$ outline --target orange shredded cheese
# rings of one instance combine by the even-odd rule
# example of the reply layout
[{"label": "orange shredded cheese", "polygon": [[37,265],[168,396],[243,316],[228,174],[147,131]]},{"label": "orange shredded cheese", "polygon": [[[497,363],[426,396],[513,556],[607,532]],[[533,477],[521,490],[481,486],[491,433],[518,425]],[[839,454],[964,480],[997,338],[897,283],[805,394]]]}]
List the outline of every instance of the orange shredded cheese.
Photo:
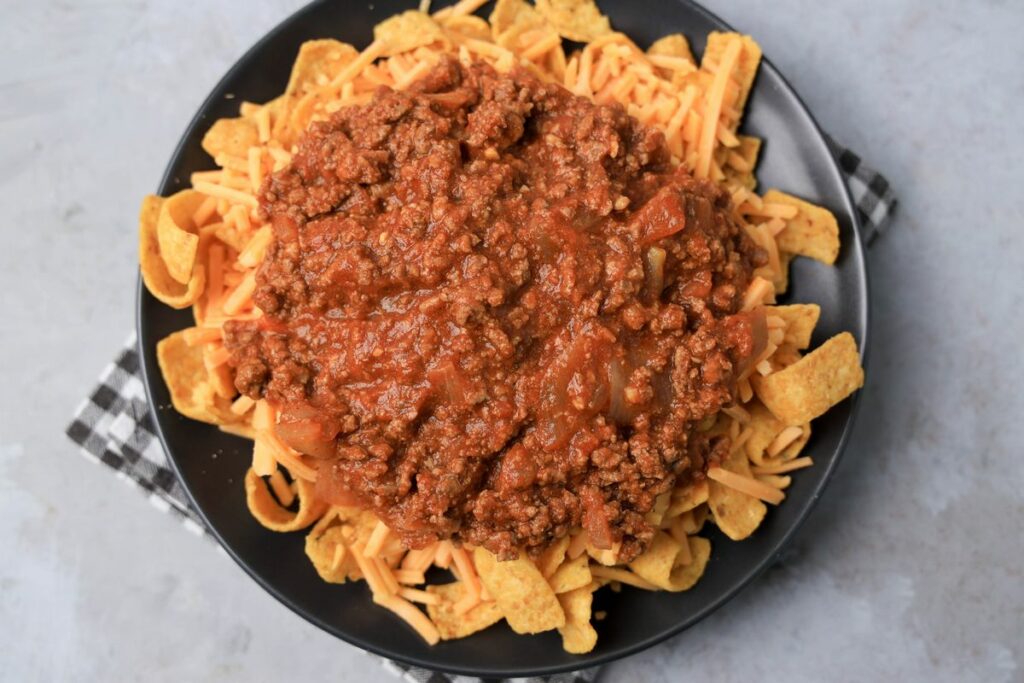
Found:
[{"label": "orange shredded cheese", "polygon": [[256,286],[255,270],[250,270],[245,275],[243,279],[231,293],[225,298],[222,307],[225,314],[232,315],[238,313],[250,302]]},{"label": "orange shredded cheese", "polygon": [[247,192],[202,180],[193,180],[193,188],[197,191],[205,195],[219,199],[223,199],[229,202],[241,204],[254,208],[258,208],[258,203],[254,195]]},{"label": "orange shredded cheese", "polygon": [[[401,587],[398,582],[389,566],[378,556],[368,557],[368,560],[375,565],[378,573],[381,578],[388,593],[393,594],[397,594]],[[362,550],[363,556],[367,556],[365,548]]]},{"label": "orange shredded cheese", "polygon": [[241,395],[233,402],[230,408],[231,412],[236,415],[245,415],[255,405],[255,401],[247,395]]},{"label": "orange shredded cheese", "polygon": [[290,483],[286,481],[282,473],[279,469],[275,469],[269,477],[269,482],[275,496],[283,507],[291,506],[295,499],[295,493]]},{"label": "orange shredded cheese", "polygon": [[425,614],[411,603],[402,597],[395,595],[379,594],[375,593],[373,598],[374,602],[392,611],[415,629],[428,644],[433,645],[440,641],[440,635],[436,626]]},{"label": "orange shredded cheese", "polygon": [[758,306],[763,304],[772,302],[774,298],[774,286],[772,282],[761,276],[756,276],[749,284],[742,303],[741,310],[746,311],[752,310]]},{"label": "orange shredded cheese", "polygon": [[795,441],[802,436],[803,432],[802,428],[798,426],[790,426],[779,433],[766,449],[767,456],[775,457]]},{"label": "orange shredded cheese", "polygon": [[390,534],[390,530],[383,521],[378,521],[366,544],[363,551],[365,557],[373,557],[379,555]]},{"label": "orange shredded cheese", "polygon": [[730,471],[720,467],[712,467],[707,470],[708,478],[741,492],[777,506],[785,498],[785,494],[775,488],[756,480]]},{"label": "orange shredded cheese", "polygon": [[410,569],[398,569],[394,571],[395,577],[399,584],[412,585],[418,585],[424,583],[425,579],[423,571],[419,571]]},{"label": "orange shredded cheese", "polygon": [[578,533],[571,537],[570,543],[566,551],[566,555],[571,559],[575,559],[581,555],[586,549],[589,539],[588,535],[585,530]]},{"label": "orange shredded cheese", "polygon": [[220,327],[195,327],[187,329],[183,333],[183,337],[187,345],[192,347],[213,342],[218,342],[222,340],[223,334]]},{"label": "orange shredded cheese", "polygon": [[522,52],[521,57],[528,60],[534,60],[541,57],[561,44],[561,38],[556,34],[552,33],[548,37],[534,42],[532,46]]},{"label": "orange shredded cheese", "polygon": [[439,543],[433,560],[435,565],[443,569],[448,569],[452,559],[452,553],[453,547],[450,541],[443,541]]},{"label": "orange shredded cheese", "polygon": [[622,583],[646,590],[654,591],[658,590],[656,586],[628,570],[616,567],[609,567],[597,564],[592,564],[590,570],[593,577],[600,579],[605,579]]},{"label": "orange shredded cheese", "polygon": [[303,461],[300,454],[289,447],[271,431],[262,432],[262,438],[274,459],[286,467],[293,474],[308,481],[315,481],[317,477],[317,470]]},{"label": "orange shredded cheese", "polygon": [[481,583],[471,559],[465,549],[461,548],[452,548],[452,557],[462,579],[465,583],[469,593],[471,593],[478,598],[481,591]]},{"label": "orange shredded cheese", "polygon": [[197,228],[205,226],[216,211],[217,203],[216,199],[212,197],[206,197],[194,213],[192,219]]},{"label": "orange shredded cheese", "polygon": [[251,467],[256,474],[260,476],[269,476],[277,469],[277,463],[274,458],[271,450],[264,439],[258,438],[254,440],[253,451],[253,455]]},{"label": "orange shredded cheese", "polygon": [[208,371],[214,369],[227,362],[230,357],[228,350],[222,345],[214,343],[206,345],[203,350],[203,357],[204,365]]},{"label": "orange shredded cheese", "polygon": [[383,578],[380,574],[378,567],[371,558],[367,558],[363,553],[361,545],[357,543],[353,548],[352,556],[355,560],[374,597],[376,603],[378,596],[387,596],[389,592]]},{"label": "orange shredded cheese", "polygon": [[764,465],[754,466],[751,469],[754,474],[759,475],[780,474],[801,469],[813,465],[812,457],[805,456],[804,457],[796,458],[787,462],[777,463],[765,463]]},{"label": "orange shredded cheese", "polygon": [[413,602],[417,602],[422,604],[435,605],[440,604],[440,598],[437,594],[430,593],[424,590],[406,587],[401,587],[398,592],[399,596]]}]

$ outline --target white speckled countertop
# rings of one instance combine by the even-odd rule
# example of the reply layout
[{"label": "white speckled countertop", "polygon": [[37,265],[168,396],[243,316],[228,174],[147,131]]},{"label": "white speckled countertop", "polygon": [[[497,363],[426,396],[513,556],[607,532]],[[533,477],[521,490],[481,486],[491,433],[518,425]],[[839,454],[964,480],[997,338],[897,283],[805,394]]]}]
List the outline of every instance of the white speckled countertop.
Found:
[{"label": "white speckled countertop", "polygon": [[[702,624],[659,647],[605,669],[604,681],[751,680],[824,681],[1024,681],[1024,453],[1024,404],[1022,356],[1024,285],[1024,137],[1017,126],[1024,98],[1024,2],[921,0],[879,3],[795,0],[708,0],[707,6],[759,40],[767,54],[800,92],[825,128],[888,175],[901,197],[899,219],[870,252],[874,322],[871,371],[855,436],[828,493],[796,541],[787,561]],[[0,565],[0,680],[390,680],[373,659],[308,625],[261,591],[230,560],[152,509],[138,494],[77,455],[61,431],[72,411],[133,325],[137,198],[153,190],[176,140],[204,95],[244,49],[301,3],[296,0],[149,2],[145,0],[6,2],[0,29],[0,205],[4,207],[0,275],[4,311],[0,334]]]}]

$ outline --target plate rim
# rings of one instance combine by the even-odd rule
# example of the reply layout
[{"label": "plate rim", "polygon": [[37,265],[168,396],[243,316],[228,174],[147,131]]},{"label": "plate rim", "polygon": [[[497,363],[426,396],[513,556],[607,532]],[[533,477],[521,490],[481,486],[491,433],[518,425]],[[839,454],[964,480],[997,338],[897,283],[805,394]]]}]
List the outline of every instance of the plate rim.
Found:
[{"label": "plate rim", "polygon": [[[444,672],[485,678],[546,676],[601,666],[646,650],[698,624],[746,589],[775,562],[781,552],[804,525],[831,481],[845,454],[860,411],[862,388],[849,399],[850,412],[834,449],[834,456],[824,465],[822,478],[803,508],[761,561],[740,574],[731,587],[701,609],[689,614],[670,627],[635,643],[605,653],[580,655],[575,662],[542,666],[529,665],[515,669],[484,669],[472,667],[445,667]],[[265,591],[301,618],[348,644],[388,659],[394,659],[407,665],[437,671],[436,665],[427,659],[385,650],[316,616],[298,605],[273,584],[259,576],[226,541],[196,500],[167,442],[162,425],[154,416],[153,427],[169,465],[193,508],[205,524],[209,533],[242,570]],[[785,95],[793,100],[814,133],[813,144],[825,151],[829,160],[829,173],[842,189],[843,208],[850,218],[859,278],[858,294],[864,302],[860,314],[863,333],[859,341],[861,362],[867,374],[871,336],[871,305],[869,276],[860,215],[827,136],[800,95],[768,57],[763,55],[760,66],[780,82]],[[248,63],[254,54],[295,21],[330,0],[312,0],[284,18],[247,49],[217,81],[199,105],[173,149],[157,188],[168,188],[175,179],[174,164],[188,145],[189,135],[206,118],[203,112],[221,98],[226,83]],[[159,376],[159,368],[150,365],[142,340],[150,335],[144,331],[144,303],[147,293],[139,270],[136,286],[136,344],[146,399],[150,406],[154,405],[151,387]],[[686,6],[723,30],[736,31],[729,23],[694,0],[671,0]]]}]

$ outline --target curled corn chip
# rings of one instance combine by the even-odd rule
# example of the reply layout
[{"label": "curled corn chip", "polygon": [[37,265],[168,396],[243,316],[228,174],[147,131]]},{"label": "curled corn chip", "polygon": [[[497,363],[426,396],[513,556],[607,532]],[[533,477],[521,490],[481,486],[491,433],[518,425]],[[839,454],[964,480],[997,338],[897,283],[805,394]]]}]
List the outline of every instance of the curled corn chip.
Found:
[{"label": "curled corn chip", "polygon": [[218,425],[218,428],[223,432],[249,440],[255,440],[257,433],[248,422],[240,422],[238,423],[233,423]]},{"label": "curled corn chip", "polygon": [[710,544],[706,539],[695,537],[688,537],[689,551],[684,551],[679,542],[664,532],[658,532],[647,550],[628,565],[635,574],[663,590],[676,592],[687,590],[693,586],[703,573],[707,560],[710,555]]},{"label": "curled corn chip", "polygon": [[488,41],[492,38],[491,25],[483,18],[472,15],[453,15],[438,21],[446,30],[460,35],[466,38]]},{"label": "curled corn chip", "polygon": [[[348,580],[355,580],[360,577],[351,574],[358,574],[358,568],[349,556],[351,551],[345,542],[342,527],[333,525],[317,535],[311,531],[306,537],[304,546],[305,552],[319,575],[325,582],[340,584],[344,583]],[[354,565],[356,572],[351,571]],[[335,563],[335,557],[340,559]]]},{"label": "curled corn chip", "polygon": [[[766,507],[763,502],[747,494],[713,480],[709,480],[709,498],[708,503],[716,524],[731,540],[742,540],[754,532],[766,514]],[[731,452],[720,464],[721,468],[752,479],[752,473],[746,456],[741,448]]]},{"label": "curled corn chip", "polygon": [[683,34],[677,33],[667,35],[654,42],[647,50],[647,55],[660,55],[683,58],[696,66],[696,63],[691,50],[687,39]]},{"label": "curled corn chip", "polygon": [[[728,181],[752,191],[757,187],[757,181],[754,171],[756,167],[762,142],[759,138],[743,135],[737,135],[740,144],[730,151],[739,156],[744,166],[749,167],[749,170],[737,170],[730,165],[726,165],[724,171]],[[786,272],[788,260],[781,264],[784,270],[778,280],[774,282],[777,294],[784,292],[786,287]],[[784,257],[780,255],[780,261]]]},{"label": "curled corn chip", "polygon": [[[347,580],[358,580],[362,578],[361,570],[351,555],[353,545],[361,540],[364,544],[376,522],[370,514],[353,507],[333,506],[324,513],[306,536],[305,551],[318,573],[325,581],[333,583],[343,583]],[[338,551],[339,545],[344,550]]]},{"label": "curled corn chip", "polygon": [[193,190],[183,190],[169,197],[162,203],[157,221],[157,239],[161,256],[169,274],[173,279],[182,284],[187,284],[191,279],[198,255],[199,235],[192,217],[206,197]]},{"label": "curled corn chip", "polygon": [[612,31],[609,19],[599,11],[594,0],[536,0],[536,9],[563,37],[580,42],[589,42]]},{"label": "curled corn chip", "polygon": [[682,513],[692,510],[708,500],[708,483],[705,478],[695,482],[691,482],[675,491],[670,502],[669,506],[664,515],[666,519],[675,517]]},{"label": "curled corn chip", "polygon": [[218,395],[209,384],[208,374],[203,362],[203,351],[200,346],[190,347],[185,340],[184,333],[180,331],[172,334],[157,343],[157,357],[159,366],[170,393],[173,406],[180,413],[193,419],[213,424],[220,425],[239,421],[241,418],[230,411],[230,401]]},{"label": "curled corn chip", "polygon": [[787,323],[783,343],[792,345],[795,349],[805,349],[809,347],[812,334],[820,316],[820,307],[816,304],[794,304],[790,305],[767,307],[765,311],[767,315],[780,317]]},{"label": "curled corn chip", "polygon": [[493,601],[480,602],[467,612],[458,615],[455,606],[464,597],[466,590],[464,584],[458,581],[453,583],[427,586],[427,592],[440,596],[440,602],[435,605],[427,604],[427,613],[437,628],[442,640],[448,640],[462,638],[482,630],[498,622],[503,616],[497,602]]},{"label": "curled corn chip", "polygon": [[597,643],[597,634],[590,621],[591,617],[593,596],[591,586],[587,585],[570,591],[558,596],[559,602],[565,614],[565,624],[559,629],[563,642],[563,647],[568,653],[579,654],[590,652]]},{"label": "curled corn chip", "polygon": [[553,543],[544,550],[538,558],[536,562],[537,567],[545,578],[550,578],[562,563],[565,557],[570,541],[569,536],[564,536]]},{"label": "curled corn chip", "polygon": [[799,208],[796,216],[785,221],[786,225],[776,238],[780,251],[807,256],[828,264],[834,264],[838,256],[840,246],[838,226],[835,216],[828,210],[774,189],[766,192],[763,198],[765,202],[788,204]]},{"label": "curled corn chip", "polygon": [[287,98],[298,98],[333,80],[338,73],[358,55],[358,51],[350,45],[333,39],[308,40],[302,44],[293,66],[285,93]]},{"label": "curled corn chip", "polygon": [[489,593],[494,597],[502,614],[515,632],[523,634],[537,633],[561,627],[565,624],[565,615],[553,590],[533,562],[521,552],[514,560],[500,561],[485,549],[478,547],[474,551],[474,561],[481,580]]},{"label": "curled corn chip", "polygon": [[249,148],[259,143],[259,136],[256,123],[250,118],[243,117],[218,119],[210,128],[204,136],[201,144],[203,148],[210,156],[215,158],[221,155],[227,155],[242,158],[247,156]]},{"label": "curled corn chip", "polygon": [[776,417],[787,425],[799,426],[823,414],[863,385],[864,377],[855,340],[849,332],[843,332],[833,337],[792,365],[767,376],[752,378],[755,391],[763,403]]},{"label": "curled corn chip", "polygon": [[205,268],[198,261],[194,264],[191,276],[186,285],[179,282],[171,275],[161,254],[157,228],[160,211],[165,200],[152,195],[144,198],[140,212],[139,225],[139,261],[143,280],[149,292],[162,302],[173,308],[180,309],[187,307],[196,302],[201,295],[205,286]]},{"label": "curled corn chip", "polygon": [[523,0],[498,0],[489,18],[490,28],[495,41],[513,27],[534,27],[543,25],[545,21],[543,16],[531,5]]},{"label": "curled corn chip", "polygon": [[374,39],[385,44],[384,56],[390,56],[413,50],[417,48],[439,42],[447,44],[449,42],[442,29],[428,14],[414,10],[409,10],[400,14],[395,15],[378,24],[374,28]]},{"label": "curled corn chip", "polygon": [[765,450],[786,426],[773,415],[764,405],[757,401],[747,405],[751,418],[745,429],[750,429],[750,434],[743,446],[745,452],[750,461],[756,464],[761,464],[765,458]]},{"label": "curled corn chip", "polygon": [[593,579],[589,567],[589,559],[587,555],[583,554],[574,559],[565,562],[550,576],[549,583],[556,594],[565,593],[589,585]]},{"label": "curled corn chip", "polygon": [[706,503],[698,506],[687,513],[684,513],[681,517],[681,528],[688,534],[692,535],[700,532],[709,515],[709,508]]},{"label": "curled corn chip", "polygon": [[328,508],[327,504],[317,499],[314,493],[313,484],[301,479],[295,479],[296,494],[298,499],[298,508],[295,512],[282,507],[274,497],[264,480],[250,468],[247,472],[245,478],[246,501],[252,515],[266,528],[280,532],[287,532],[299,530],[309,526],[319,519]]}]

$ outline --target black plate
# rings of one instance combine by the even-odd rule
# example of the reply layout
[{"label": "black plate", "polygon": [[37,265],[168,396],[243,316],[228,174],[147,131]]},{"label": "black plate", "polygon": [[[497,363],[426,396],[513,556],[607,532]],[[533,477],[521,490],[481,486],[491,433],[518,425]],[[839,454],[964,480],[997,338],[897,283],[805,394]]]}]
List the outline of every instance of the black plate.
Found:
[{"label": "black plate", "polygon": [[[684,593],[598,592],[595,609],[607,610],[608,618],[597,625],[599,640],[595,651],[579,657],[563,652],[557,632],[521,637],[502,624],[463,640],[429,646],[391,613],[372,605],[364,583],[339,586],[323,583],[303,553],[303,534],[277,534],[263,529],[246,511],[242,481],[252,451],[248,443],[163,408],[156,411],[156,427],[170,461],[198,510],[230,555],[273,596],[316,625],[359,647],[416,665],[459,673],[497,677],[538,675],[595,665],[645,649],[699,621],[732,597],[768,566],[808,513],[833,472],[850,431],[857,399],[842,403],[816,422],[808,451],[816,465],[796,475],[783,505],[771,511],[753,537],[738,544],[713,531],[713,554],[703,578],[693,590]],[[856,213],[836,164],[816,123],[780,73],[765,59],[748,107],[743,131],[766,139],[758,172],[762,188],[779,187],[828,207],[838,217],[843,251],[835,268],[800,258],[793,263],[788,301],[820,303],[823,311],[814,341],[815,345],[842,330],[851,331],[865,349],[868,329],[867,279]],[[307,39],[330,36],[362,47],[370,40],[374,23],[416,4],[410,0],[331,0],[312,3],[283,22],[249,50],[217,85],[190,124],[171,159],[158,192],[165,196],[182,188],[192,172],[213,167],[199,145],[205,129],[217,118],[236,115],[240,100],[263,102],[283,92],[298,46]],[[600,0],[615,26],[644,46],[668,32],[684,32],[699,55],[709,31],[729,29],[724,22],[691,2],[660,0]],[[156,365],[155,344],[162,337],[191,323],[191,313],[166,308],[139,286],[138,329],[149,404],[167,407],[170,397]]]}]

